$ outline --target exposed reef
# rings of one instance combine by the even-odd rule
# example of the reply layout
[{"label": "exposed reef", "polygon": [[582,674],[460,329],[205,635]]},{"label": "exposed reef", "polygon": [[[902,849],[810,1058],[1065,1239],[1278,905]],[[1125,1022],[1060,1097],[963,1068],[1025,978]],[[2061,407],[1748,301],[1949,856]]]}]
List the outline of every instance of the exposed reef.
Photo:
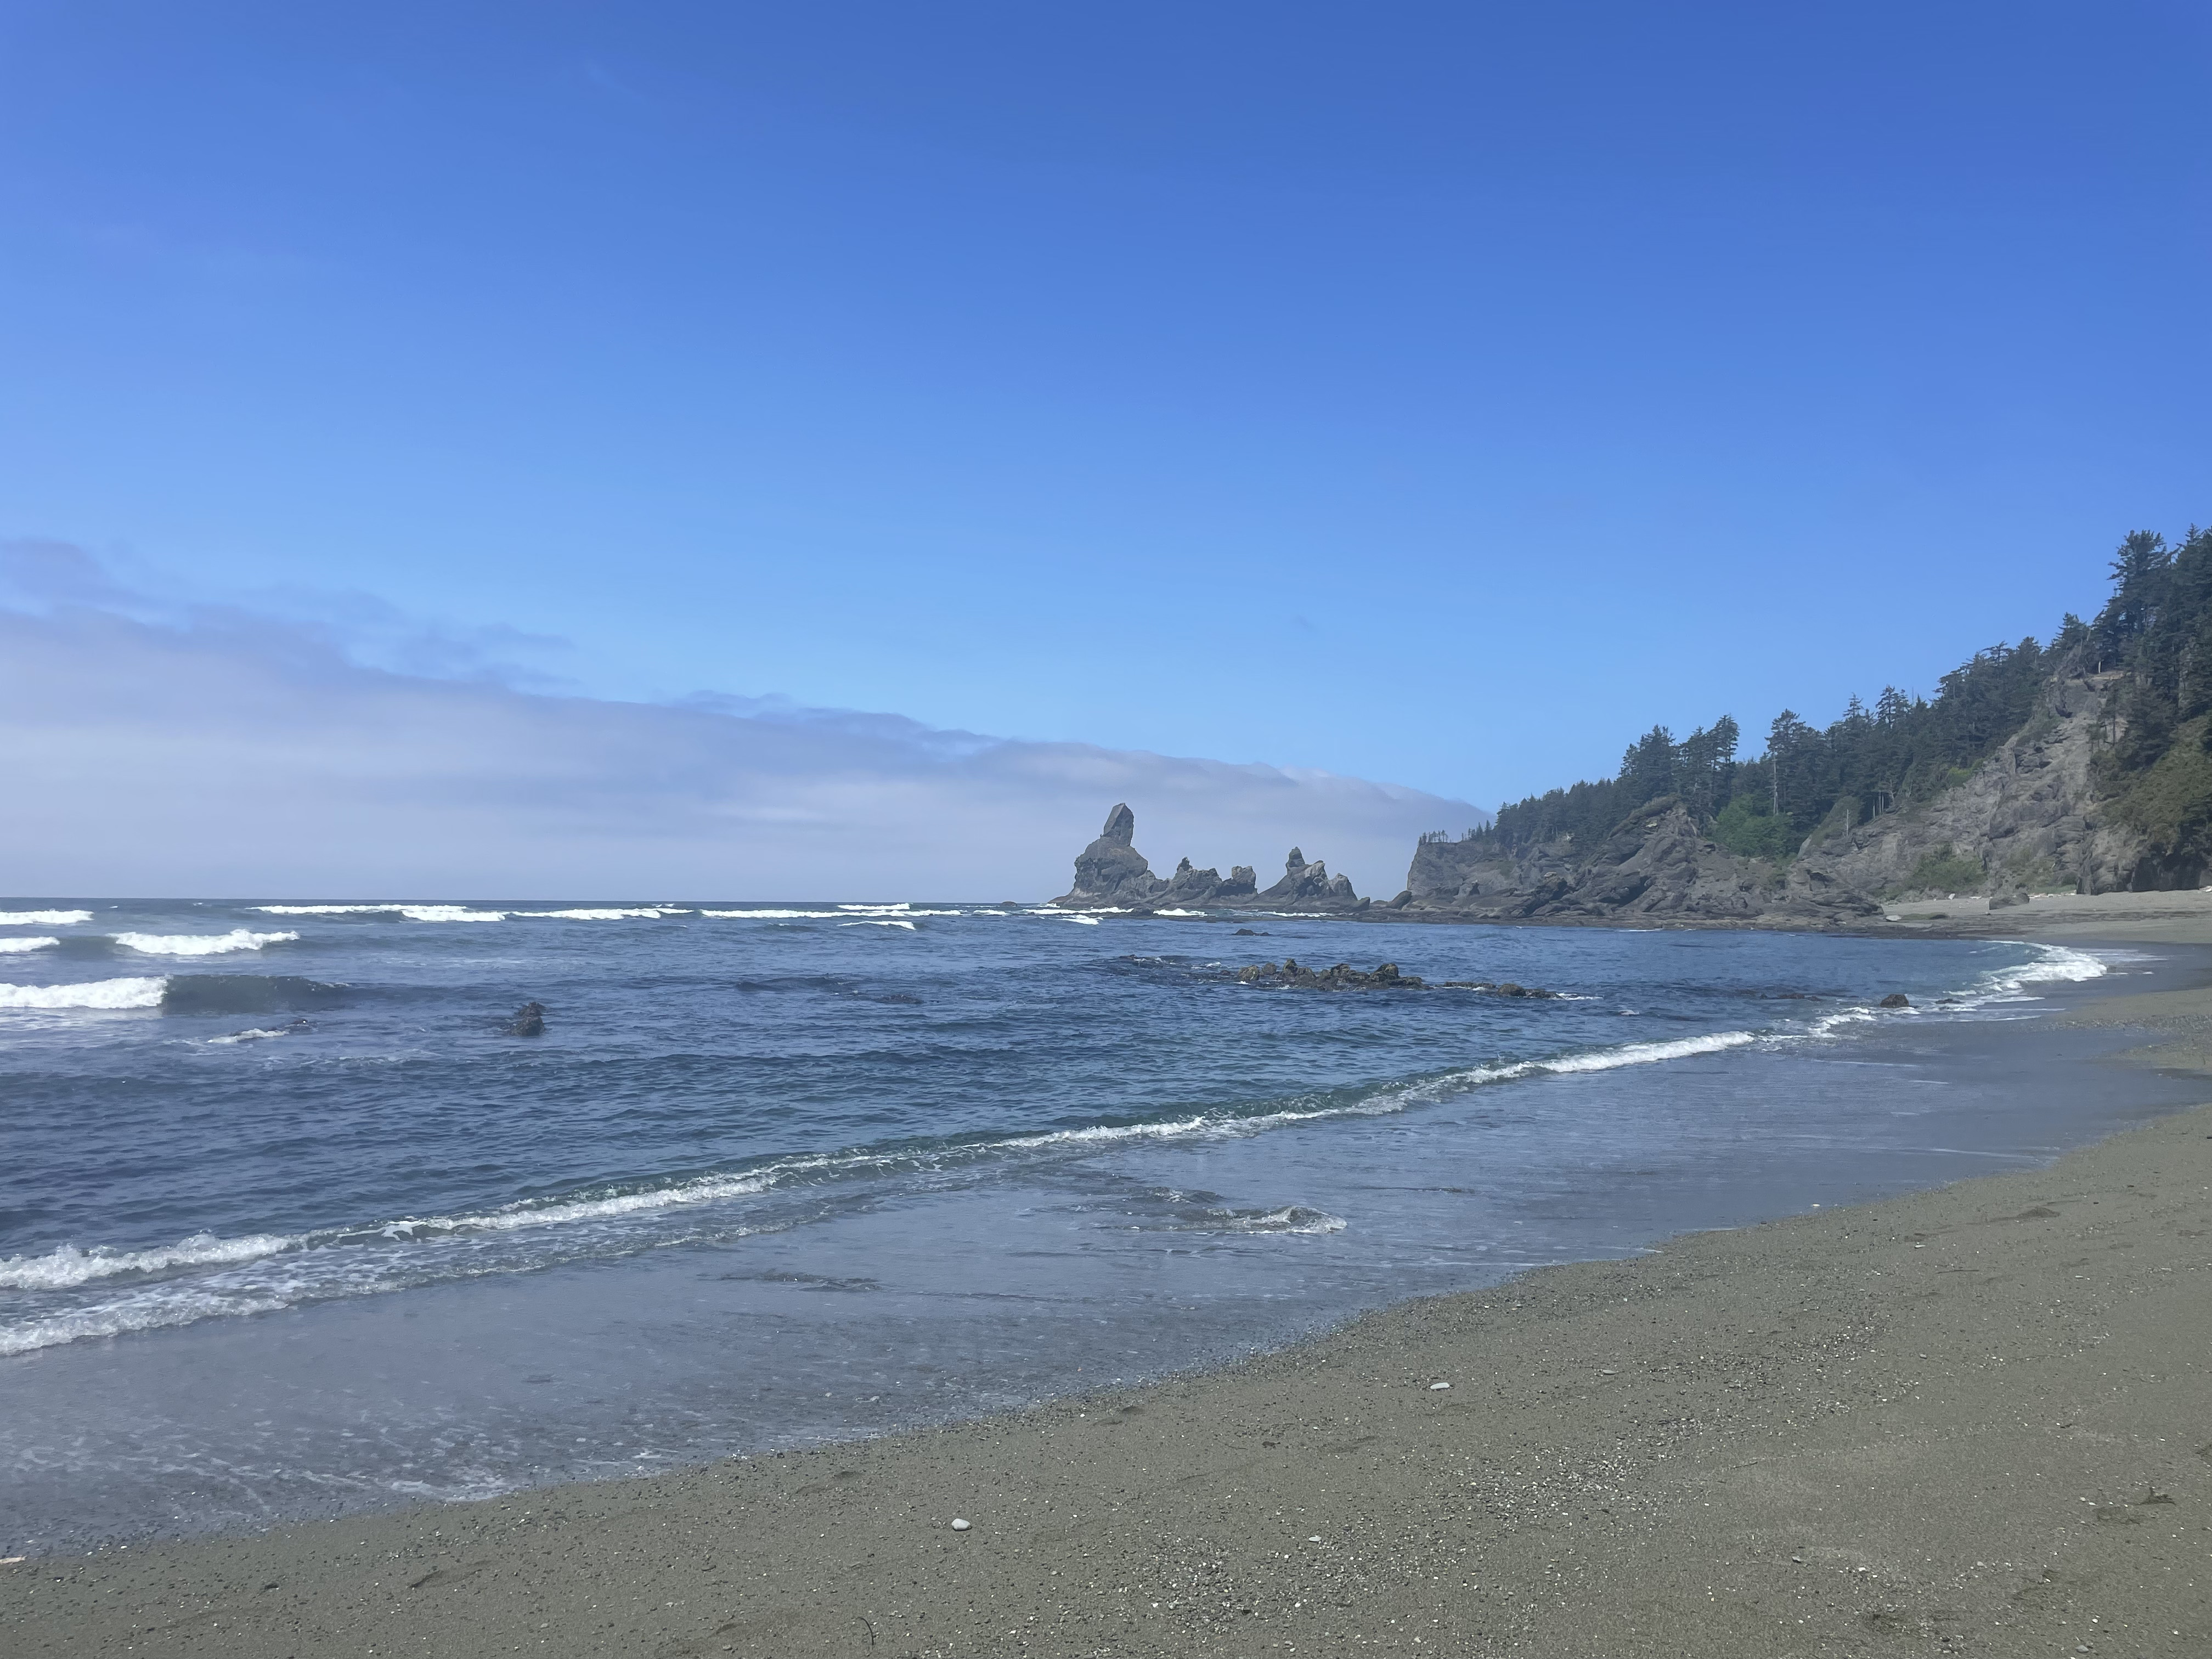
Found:
[{"label": "exposed reef", "polygon": [[1427,988],[1421,977],[1402,975],[1395,963],[1383,963],[1370,972],[1362,972],[1341,962],[1321,971],[1302,966],[1292,957],[1279,964],[1272,962],[1244,967],[1237,975],[1238,983],[1271,988],[1330,990]]},{"label": "exposed reef", "polygon": [[1238,983],[1265,988],[1327,990],[1457,989],[1516,998],[1558,999],[1563,994],[1547,989],[1523,987],[1513,981],[1445,981],[1435,987],[1419,976],[1402,974],[1395,963],[1382,963],[1371,971],[1363,972],[1343,962],[1316,970],[1287,957],[1280,964],[1270,962],[1244,967],[1236,975]]}]

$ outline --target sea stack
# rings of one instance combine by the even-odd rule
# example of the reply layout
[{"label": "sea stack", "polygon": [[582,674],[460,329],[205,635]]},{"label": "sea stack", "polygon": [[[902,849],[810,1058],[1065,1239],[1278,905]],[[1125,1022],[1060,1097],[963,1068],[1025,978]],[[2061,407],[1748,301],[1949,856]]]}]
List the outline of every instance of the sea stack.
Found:
[{"label": "sea stack", "polygon": [[1347,877],[1330,878],[1322,861],[1307,862],[1299,848],[1291,848],[1283,879],[1261,892],[1253,866],[1236,865],[1225,879],[1216,868],[1196,868],[1188,858],[1180,860],[1171,878],[1153,874],[1148,860],[1133,847],[1136,819],[1128,805],[1121,802],[1109,811],[1100,834],[1075,859],[1075,882],[1069,891],[1050,902],[1060,908],[1152,911],[1236,908],[1289,909],[1324,914],[1346,912],[1364,907]]}]

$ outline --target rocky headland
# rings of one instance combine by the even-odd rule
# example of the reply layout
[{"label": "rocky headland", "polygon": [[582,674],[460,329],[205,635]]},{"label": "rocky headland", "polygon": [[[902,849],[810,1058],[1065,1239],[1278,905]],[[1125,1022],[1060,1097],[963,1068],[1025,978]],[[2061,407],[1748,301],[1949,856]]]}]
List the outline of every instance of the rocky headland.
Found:
[{"label": "rocky headland", "polygon": [[2069,614],[2046,648],[2032,638],[1986,648],[1942,679],[1931,701],[1887,688],[1870,708],[1854,699],[1842,719],[1818,730],[1787,710],[1775,719],[1763,754],[1737,760],[1738,726],[1727,715],[1679,740],[1657,726],[1628,748],[1617,776],[1577,783],[1501,807],[1493,820],[1455,838],[1439,831],[1420,837],[1399,895],[1374,903],[1293,847],[1280,879],[1262,890],[1249,866],[1220,874],[1182,860],[1172,877],[1157,876],[1133,847],[1134,814],[1121,805],[1080,857],[1065,906],[1143,915],[1247,909],[1412,921],[1838,928],[1884,926],[1899,908],[1936,900],[2007,913],[2038,896],[2190,891],[2212,874],[2212,531],[2194,531],[2179,548],[2145,531],[2127,537],[2112,562],[2113,595],[2091,623]]}]

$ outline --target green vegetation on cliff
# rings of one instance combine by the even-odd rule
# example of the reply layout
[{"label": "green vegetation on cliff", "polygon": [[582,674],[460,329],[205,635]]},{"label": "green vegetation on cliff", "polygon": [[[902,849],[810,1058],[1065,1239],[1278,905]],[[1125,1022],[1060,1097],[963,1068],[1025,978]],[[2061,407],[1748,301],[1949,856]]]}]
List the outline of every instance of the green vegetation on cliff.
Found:
[{"label": "green vegetation on cliff", "polygon": [[[2212,860],[2212,532],[2192,531],[2179,549],[2149,532],[2129,536],[2112,562],[2113,595],[2093,623],[2069,614],[2049,650],[2032,637],[1986,648],[1942,678],[1932,701],[1885,688],[1870,709],[1854,696],[1840,719],[1818,729],[1787,709],[1771,722],[1764,753],[1739,762],[1737,724],[1727,715],[1679,740],[1657,726],[1630,745],[1614,777],[1575,784],[1501,807],[1493,823],[1472,836],[1513,850],[1540,846],[1592,847],[1644,806],[1668,795],[1680,799],[1718,844],[1741,856],[1786,860],[1815,829],[1827,834],[1934,798],[1972,775],[1973,769],[2035,717],[2045,687],[2056,676],[2109,674],[2109,745],[2098,757],[2095,781],[2117,816],[2145,832],[2179,880]],[[1979,884],[1981,867],[1948,848],[1912,886],[1959,889]]]},{"label": "green vegetation on cliff", "polygon": [[2162,864],[2166,883],[2193,884],[2212,858],[2212,531],[2193,529],[2178,549],[2148,532],[2129,536],[2113,561],[2114,596],[2092,625],[2069,619],[2075,642],[2092,670],[2122,672],[2109,694],[2106,711],[2110,740],[2095,762],[2095,781],[2111,799],[2111,816],[2142,831]]}]

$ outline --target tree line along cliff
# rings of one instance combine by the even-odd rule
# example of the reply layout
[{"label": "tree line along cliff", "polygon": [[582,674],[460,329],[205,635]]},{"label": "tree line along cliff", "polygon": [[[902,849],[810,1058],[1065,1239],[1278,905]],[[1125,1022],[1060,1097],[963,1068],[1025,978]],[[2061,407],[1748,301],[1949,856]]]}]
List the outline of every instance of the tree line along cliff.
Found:
[{"label": "tree line along cliff", "polygon": [[2047,647],[2032,637],[1979,650],[1924,699],[1886,688],[1870,708],[1856,698],[1825,729],[1784,710],[1756,757],[1739,758],[1740,729],[1728,715],[1680,738],[1656,726],[1628,747],[1618,773],[1504,805],[1487,826],[1420,838],[1402,892],[1386,904],[1364,899],[1293,848],[1282,879],[1262,890],[1249,866],[1155,876],[1133,846],[1133,815],[1120,805],[1078,860],[1075,886],[1058,904],[1142,911],[1253,908],[1400,920],[1844,924],[1877,916],[1885,900],[1972,892],[2004,905],[2038,890],[2093,892],[2196,887],[2212,865],[2212,532],[2192,529],[2178,546],[2148,531],[2127,536],[2111,562],[2112,592],[2093,621],[2068,613]]},{"label": "tree line along cliff", "polygon": [[1464,837],[1424,836],[1407,877],[1411,907],[1476,918],[1572,921],[1613,917],[1820,923],[1874,916],[1886,899],[1972,892],[2010,903],[2033,890],[2103,891],[2197,886],[2212,860],[2212,532],[2193,529],[2178,547],[2148,531],[2129,535],[2111,562],[2112,594],[2092,622],[2069,613],[2047,647],[2033,638],[1987,647],[1942,678],[1932,700],[1886,689],[1870,708],[1854,697],[1839,720],[1819,729],[1787,709],[1772,721],[1763,753],[1739,760],[1737,725],[1726,716],[1680,740],[1658,726],[1629,746],[1617,775],[1514,802]]}]

